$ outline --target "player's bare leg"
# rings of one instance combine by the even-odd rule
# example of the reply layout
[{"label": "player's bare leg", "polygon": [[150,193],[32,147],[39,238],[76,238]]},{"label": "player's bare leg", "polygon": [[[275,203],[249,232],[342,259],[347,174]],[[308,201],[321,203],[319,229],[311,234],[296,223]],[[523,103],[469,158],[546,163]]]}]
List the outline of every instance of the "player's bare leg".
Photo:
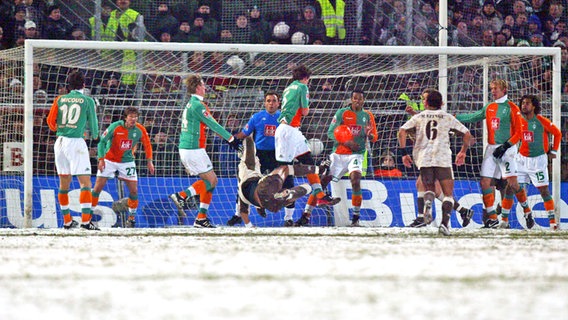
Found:
[{"label": "player's bare leg", "polygon": [[128,206],[128,217],[125,226],[128,228],[134,228],[136,221],[136,216],[138,205],[137,181],[124,180],[127,187],[129,191],[129,194],[127,202]]},{"label": "player's bare leg", "polygon": [[354,171],[350,173],[350,180],[352,187],[353,192],[352,195],[353,219],[352,217],[351,226],[356,227],[360,226],[359,219],[360,221],[360,212],[362,201],[361,179],[362,175],[360,171]]},{"label": "player's bare leg", "polygon": [[497,216],[495,205],[495,196],[494,189],[492,183],[493,178],[486,177],[482,177],[480,181],[480,185],[482,190],[482,196],[484,207],[487,213],[487,219],[484,225],[484,228],[496,228],[499,223]]},{"label": "player's bare leg", "polygon": [[558,230],[558,224],[556,223],[555,214],[555,204],[547,185],[536,188],[538,189],[540,193],[544,203],[544,207],[547,212],[548,217],[550,225],[550,229],[554,231],[554,230]]}]

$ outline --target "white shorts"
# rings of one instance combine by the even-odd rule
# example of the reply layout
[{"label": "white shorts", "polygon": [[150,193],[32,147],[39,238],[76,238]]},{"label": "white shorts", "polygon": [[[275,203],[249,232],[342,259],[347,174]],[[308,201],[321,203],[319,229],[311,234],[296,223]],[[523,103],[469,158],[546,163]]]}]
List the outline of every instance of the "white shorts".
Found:
[{"label": "white shorts", "polygon": [[283,123],[277,127],[275,134],[275,147],[276,159],[277,161],[290,163],[298,156],[311,151],[306,139],[299,129]]},{"label": "white shorts", "polygon": [[330,172],[335,180],[341,179],[341,178],[345,173],[358,172],[362,172],[363,162],[363,154],[342,154],[332,153],[329,157],[331,161]]},{"label": "white shorts", "polygon": [[189,175],[197,175],[208,172],[213,170],[212,162],[204,149],[179,149],[180,158],[181,162]]},{"label": "white shorts", "polygon": [[92,175],[89,152],[88,148],[83,138],[70,138],[61,136],[57,138],[54,147],[56,169],[59,175]]},{"label": "white shorts", "polygon": [[501,159],[496,159],[493,157],[493,153],[496,148],[501,145],[488,145],[485,151],[484,157],[481,168],[481,177],[500,179],[502,178],[505,179],[513,176],[517,176],[517,163],[516,156],[518,153],[518,147],[515,145],[511,146],[505,153]]},{"label": "white shorts", "polygon": [[532,182],[535,187],[549,186],[548,156],[545,154],[535,157],[526,157],[518,153],[517,159],[518,165],[518,182],[527,184]]},{"label": "white shorts", "polygon": [[123,163],[115,162],[104,159],[105,163],[105,168],[102,173],[99,169],[97,172],[97,177],[102,177],[112,179],[115,177],[115,174],[118,170],[118,178],[129,181],[137,181],[137,175],[135,162],[127,162]]}]

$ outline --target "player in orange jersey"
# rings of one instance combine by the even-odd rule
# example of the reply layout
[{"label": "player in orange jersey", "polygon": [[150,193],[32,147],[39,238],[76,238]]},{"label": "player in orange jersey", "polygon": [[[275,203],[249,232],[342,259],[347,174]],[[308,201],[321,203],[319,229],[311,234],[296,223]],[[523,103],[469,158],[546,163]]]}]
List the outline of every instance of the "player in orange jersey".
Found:
[{"label": "player in orange jersey", "polygon": [[[521,126],[522,134],[518,157],[519,173],[518,178],[519,184],[523,187],[532,182],[539,190],[544,202],[544,206],[548,216],[551,230],[556,230],[558,226],[555,219],[555,204],[548,187],[549,183],[548,160],[556,158],[559,149],[562,136],[560,129],[553,124],[550,120],[540,114],[541,108],[539,99],[533,95],[526,95],[521,98],[521,115],[522,113]],[[549,141],[549,134],[552,134],[554,138],[552,146]]]},{"label": "player in orange jersey", "polygon": [[124,181],[129,191],[128,202],[128,218],[125,224],[126,227],[131,228],[135,227],[135,221],[138,204],[137,179],[137,175],[136,166],[134,160],[133,149],[141,141],[146,155],[148,172],[154,175],[154,167],[152,159],[152,146],[147,132],[144,126],[137,122],[140,111],[135,107],[128,107],[123,112],[124,118],[109,125],[109,126],[102,135],[98,147],[98,167],[97,178],[92,193],[92,204],[93,208],[98,205],[99,195],[108,180],[115,177],[116,172],[118,172],[118,178]]}]

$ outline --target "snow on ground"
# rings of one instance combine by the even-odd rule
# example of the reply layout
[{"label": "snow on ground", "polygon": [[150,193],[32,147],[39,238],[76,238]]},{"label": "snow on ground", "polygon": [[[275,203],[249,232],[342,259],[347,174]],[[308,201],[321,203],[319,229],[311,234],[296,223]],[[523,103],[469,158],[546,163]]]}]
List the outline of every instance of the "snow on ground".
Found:
[{"label": "snow on ground", "polygon": [[0,319],[344,319],[567,319],[568,312],[568,231],[552,232],[510,230],[454,230],[451,237],[437,237],[435,228],[417,229],[387,228],[222,228],[207,230],[176,228],[170,229],[105,229],[99,232],[33,229],[16,230],[0,229]]}]

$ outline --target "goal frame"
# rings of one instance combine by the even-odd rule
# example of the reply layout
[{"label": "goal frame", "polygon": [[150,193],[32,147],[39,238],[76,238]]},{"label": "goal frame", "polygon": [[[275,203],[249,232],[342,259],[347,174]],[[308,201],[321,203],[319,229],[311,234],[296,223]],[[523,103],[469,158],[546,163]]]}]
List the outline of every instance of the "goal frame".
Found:
[{"label": "goal frame", "polygon": [[[517,55],[548,56],[552,58],[552,122],[559,127],[561,122],[561,49],[557,48],[532,47],[528,48],[514,47],[434,47],[392,46],[335,46],[271,45],[237,44],[183,43],[129,42],[81,41],[42,40],[26,40],[24,58],[24,160],[24,193],[24,214],[23,228],[32,228],[33,192],[33,162],[29,160],[33,158],[33,75],[34,49],[39,48],[62,49],[103,49],[182,52],[199,51],[239,52],[246,53],[256,52],[279,53],[297,53],[366,54],[401,55],[429,55],[438,56],[443,62],[448,55],[493,56],[512,56]],[[554,201],[559,205],[561,192],[560,175],[560,159],[556,158],[552,163],[552,193]],[[487,92],[489,86],[488,72],[484,72],[483,86],[484,90],[484,105],[490,101]],[[448,86],[446,79],[439,79],[440,91],[445,94]],[[440,78],[446,74],[445,64],[441,62],[439,69]],[[560,216],[558,205],[555,213],[558,220]]]}]

